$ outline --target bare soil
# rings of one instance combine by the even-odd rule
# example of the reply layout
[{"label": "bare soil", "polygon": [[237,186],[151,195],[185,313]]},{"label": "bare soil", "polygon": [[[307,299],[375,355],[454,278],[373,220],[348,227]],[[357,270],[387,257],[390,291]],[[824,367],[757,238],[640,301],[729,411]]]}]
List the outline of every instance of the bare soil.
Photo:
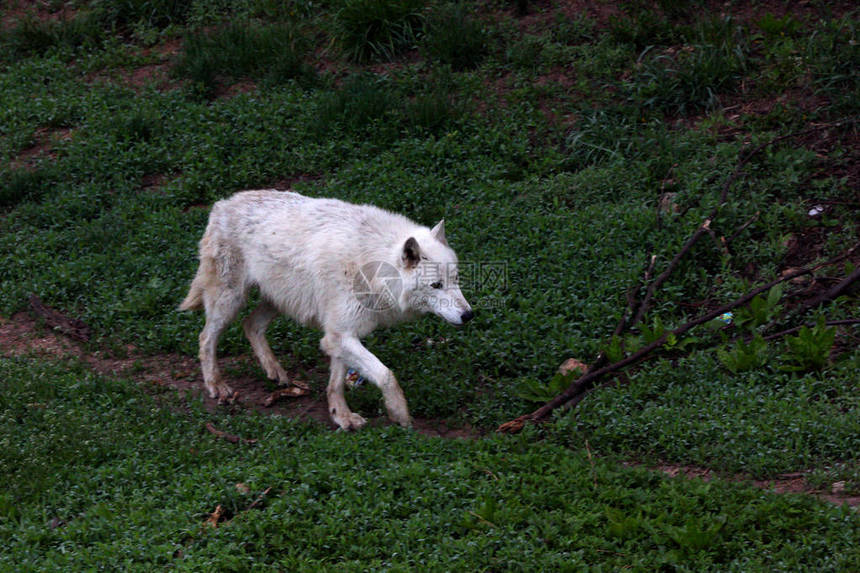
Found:
[{"label": "bare soil", "polygon": [[[211,411],[221,408],[235,413],[251,410],[267,415],[279,415],[323,425],[333,430],[337,427],[330,421],[323,389],[313,388],[309,395],[296,398],[284,398],[276,401],[270,406],[265,405],[272,393],[265,382],[251,375],[240,373],[250,371],[254,358],[250,354],[223,358],[221,364],[225,371],[231,371],[230,384],[238,393],[236,401],[229,405],[220,404],[206,395],[196,358],[176,354],[142,355],[131,346],[126,347],[127,356],[119,358],[101,350],[88,350],[85,344],[45,328],[27,312],[20,312],[8,318],[0,317],[0,357],[32,356],[54,360],[72,359],[80,361],[99,374],[127,379],[137,383],[153,395],[175,389],[183,399],[202,398],[207,409]],[[710,468],[667,464],[645,467],[671,476],[708,481],[717,477],[750,484],[775,493],[799,493],[808,494],[838,505],[860,506],[860,496],[846,495],[837,482],[829,491],[814,490],[808,479],[809,470],[781,475],[769,480],[753,480],[743,475],[728,476]],[[424,435],[441,438],[479,439],[482,433],[469,426],[453,427],[443,420],[415,418],[414,429]],[[390,425],[385,417],[368,420],[371,427]],[[627,462],[628,466],[643,466],[637,462]]]},{"label": "bare soil", "polygon": [[[251,410],[268,415],[280,415],[321,424],[336,430],[329,417],[324,389],[313,388],[308,395],[294,398],[282,397],[267,405],[273,393],[266,381],[246,373],[255,370],[254,358],[251,354],[220,358],[219,362],[223,370],[229,373],[231,387],[238,393],[233,404],[220,404],[205,393],[197,359],[177,354],[142,355],[131,344],[125,348],[126,357],[117,357],[101,350],[92,351],[84,344],[58,332],[45,328],[27,312],[19,312],[9,318],[0,317],[0,357],[33,356],[54,360],[72,359],[80,361],[99,374],[132,380],[151,392],[156,394],[168,390],[176,390],[182,398],[202,398],[207,409],[213,411],[221,407],[236,412]],[[442,420],[415,418],[413,427],[422,434],[435,437],[476,439],[481,435],[478,431],[468,426],[453,426]],[[368,420],[369,426],[384,426],[390,423],[386,418]]]}]

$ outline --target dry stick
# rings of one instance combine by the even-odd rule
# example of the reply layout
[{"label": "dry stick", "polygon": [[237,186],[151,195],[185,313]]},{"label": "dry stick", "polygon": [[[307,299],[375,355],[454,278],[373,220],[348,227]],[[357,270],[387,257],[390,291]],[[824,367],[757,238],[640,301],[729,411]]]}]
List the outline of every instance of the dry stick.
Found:
[{"label": "dry stick", "polygon": [[710,225],[726,202],[730,188],[741,175],[743,170],[752,158],[766,148],[786,139],[797,137],[832,127],[839,127],[848,123],[853,123],[854,119],[823,125],[799,132],[794,132],[776,137],[748,151],[743,147],[740,152],[741,157],[735,169],[725,182],[721,190],[719,202],[696,230],[688,239],[680,250],[673,258],[666,269],[648,287],[645,295],[634,318],[628,325],[632,326],[639,323],[647,311],[654,293],[675,269],[683,257],[688,253],[703,234],[711,231]]},{"label": "dry stick", "polygon": [[[638,292],[642,285],[648,284],[656,261],[656,255],[652,254],[649,259],[649,263],[643,276],[641,283],[637,284],[635,288],[628,289],[627,297],[628,305],[618,322],[613,332],[613,337],[620,336],[628,325],[628,317],[633,314],[636,307],[637,302],[635,293]],[[593,370],[601,367],[607,362],[607,356],[605,352],[601,350],[590,367]]]},{"label": "dry stick", "polygon": [[241,443],[251,445],[257,443],[257,439],[246,439],[223,431],[216,428],[210,421],[205,424],[205,429],[217,437],[232,443]]},{"label": "dry stick", "polygon": [[594,385],[595,380],[605,375],[622,369],[641,360],[653,351],[663,345],[668,339],[670,335],[679,336],[693,328],[714,319],[724,313],[746,304],[759,294],[768,290],[777,284],[790,280],[798,276],[812,272],[816,269],[831,263],[829,261],[808,269],[801,269],[791,272],[753,290],[732,302],[719,308],[704,314],[697,318],[671,331],[665,333],[658,339],[634,353],[608,366],[595,370],[591,370],[572,383],[567,389],[533,412],[519,417],[500,426],[497,431],[505,433],[514,433],[519,432],[527,421],[538,421],[547,417],[552,411],[574,399],[579,398]]},{"label": "dry stick", "polygon": [[[820,294],[812,300],[805,303],[797,310],[795,314],[802,315],[811,308],[815,307],[828,300],[834,299],[860,278],[860,266],[844,279],[823,293]],[[851,251],[855,250],[860,244],[854,246]]]},{"label": "dry stick", "polygon": [[761,211],[756,211],[750,218],[739,227],[735,231],[731,236],[724,240],[727,245],[728,244],[734,241],[735,237],[736,238],[759,217]]},{"label": "dry stick", "polygon": [[[805,323],[805,324],[791,328],[763,337],[763,340],[768,341],[791,335],[801,330],[805,325],[808,329],[817,325],[814,323]],[[854,318],[852,319],[846,319],[827,321],[823,324],[826,326],[842,326],[847,325],[860,324],[860,318]]]},{"label": "dry stick", "polygon": [[[719,203],[685,243],[666,268],[648,287],[633,320],[626,323],[624,314],[616,329],[618,335],[625,328],[639,323],[643,317],[657,288],[662,285],[681,260],[704,233],[710,232],[710,224],[725,203],[731,186],[740,176],[747,163],[762,150],[783,140],[804,135],[829,128],[839,127],[858,121],[852,119],[818,126],[804,131],[791,133],[776,137],[748,151],[742,148],[740,161],[721,189]],[[563,392],[534,412],[519,417],[500,426],[496,431],[511,433],[519,432],[527,420],[537,421],[545,417],[553,410],[574,400],[581,401],[583,393],[593,385],[593,381],[603,375],[620,369],[641,359],[666,341],[668,334],[664,334],[660,339],[620,361],[605,367],[598,367],[606,360],[605,353],[599,354],[593,367]],[[746,303],[757,295],[779,283],[812,271],[829,263],[825,263],[810,270],[801,270],[786,275],[764,286],[754,290],[732,303],[705,315],[669,333],[677,335]]]}]

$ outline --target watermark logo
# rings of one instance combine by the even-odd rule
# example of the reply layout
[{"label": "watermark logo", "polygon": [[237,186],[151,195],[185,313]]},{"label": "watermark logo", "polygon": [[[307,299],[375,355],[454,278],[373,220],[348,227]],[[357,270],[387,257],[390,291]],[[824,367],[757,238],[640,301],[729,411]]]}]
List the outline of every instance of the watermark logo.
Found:
[{"label": "watermark logo", "polygon": [[[476,308],[485,307],[498,308],[503,297],[497,298],[497,294],[502,293],[508,289],[508,267],[505,261],[479,262],[461,262],[457,265],[449,266],[439,263],[428,263],[405,279],[396,267],[383,261],[375,261],[364,264],[353,277],[352,291],[361,306],[372,311],[383,312],[395,308],[405,289],[418,290],[422,283],[429,285],[438,281],[443,281],[449,286],[458,286],[465,296],[473,295],[479,298],[471,305]],[[404,280],[414,281],[414,284],[405,284]],[[451,302],[446,299],[438,303]]]},{"label": "watermark logo", "polygon": [[403,283],[400,273],[396,267],[384,262],[370,262],[362,266],[355,275],[352,286],[355,297],[363,307],[375,311],[387,311],[395,306],[403,290]]}]

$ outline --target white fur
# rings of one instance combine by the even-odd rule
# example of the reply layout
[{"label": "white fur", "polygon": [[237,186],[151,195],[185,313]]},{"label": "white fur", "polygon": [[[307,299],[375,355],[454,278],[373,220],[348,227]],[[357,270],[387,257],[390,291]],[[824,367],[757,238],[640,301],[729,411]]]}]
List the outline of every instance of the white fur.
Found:
[{"label": "white fur", "polygon": [[[343,429],[358,429],[366,420],[350,411],[343,396],[346,367],[353,367],[381,389],[390,419],[406,427],[412,424],[405,398],[392,372],[359,341],[378,326],[392,325],[430,311],[453,324],[461,324],[474,315],[457,284],[457,258],[445,239],[443,221],[430,230],[402,216],[368,205],[356,205],[333,199],[309,198],[293,192],[262,190],[241,192],[214,204],[200,247],[200,266],[180,310],[204,307],[207,321],[200,335],[200,357],[205,385],[212,398],[230,399],[234,392],[221,378],[215,358],[218,337],[241,309],[252,286],[260,289],[262,303],[243,321],[244,331],[267,376],[284,384],[290,381],[265,339],[265,329],[278,312],[324,332],[320,347],[331,359],[331,372],[327,392],[331,419]],[[356,291],[371,298],[359,300]],[[375,301],[371,309],[367,300]]]}]

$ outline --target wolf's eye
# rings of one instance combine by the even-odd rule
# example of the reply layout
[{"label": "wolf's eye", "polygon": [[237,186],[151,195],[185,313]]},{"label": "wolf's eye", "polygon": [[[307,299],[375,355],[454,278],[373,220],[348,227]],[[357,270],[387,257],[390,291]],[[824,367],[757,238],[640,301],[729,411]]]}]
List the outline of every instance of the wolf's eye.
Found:
[{"label": "wolf's eye", "polygon": [[435,289],[440,289],[443,287],[443,283],[440,281],[439,281],[432,283],[430,286]]}]

